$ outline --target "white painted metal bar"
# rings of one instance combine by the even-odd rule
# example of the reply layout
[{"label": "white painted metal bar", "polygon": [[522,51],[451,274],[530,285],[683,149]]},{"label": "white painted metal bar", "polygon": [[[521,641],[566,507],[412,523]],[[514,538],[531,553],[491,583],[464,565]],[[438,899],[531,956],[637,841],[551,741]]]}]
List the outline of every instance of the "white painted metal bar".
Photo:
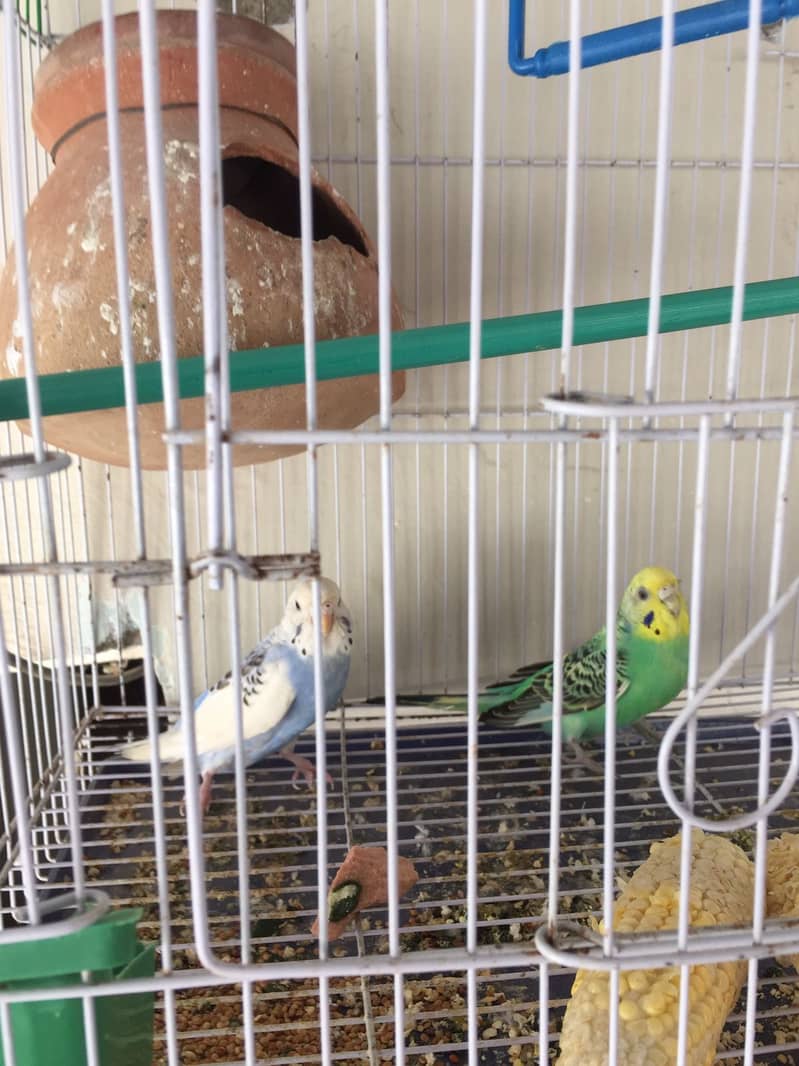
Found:
[{"label": "white painted metal bar", "polygon": [[[749,24],[747,32],[747,53],[743,137],[741,153],[741,170],[738,205],[731,319],[727,364],[726,394],[729,399],[734,399],[738,392],[742,342],[743,308],[751,211],[751,199],[754,147],[757,119],[758,72],[760,53],[760,36],[762,0],[749,0]],[[733,417],[732,411],[726,418],[727,425],[732,423]]]},{"label": "white painted metal bar", "polygon": [[0,708],[2,712],[4,734],[17,829],[17,845],[29,920],[36,925],[40,920],[39,900],[36,885],[36,873],[29,815],[29,796],[25,776],[24,752],[19,728],[20,711],[11,677],[4,628],[0,623]]},{"label": "white painted metal bar", "polygon": [[[118,93],[116,47],[114,27],[114,0],[103,0],[102,9],[109,166],[111,190],[120,341],[126,400],[126,424],[129,449],[131,498],[134,535],[137,558],[147,559],[147,548],[139,428],[136,402],[137,393],[130,299],[130,284]],[[167,859],[167,833],[164,809],[164,790],[160,772],[157,685],[154,669],[149,591],[145,588],[141,590],[141,633],[148,735],[151,741],[150,780],[154,826],[154,847],[160,929],[161,964],[166,973],[173,969],[170,887]],[[166,989],[164,1005],[167,1063],[174,1066],[179,1062],[174,992]]]},{"label": "white painted metal bar", "polygon": [[[498,949],[494,946],[481,948],[474,957],[458,949],[432,949],[418,953],[405,952],[398,961],[386,955],[331,957],[320,966],[318,960],[295,960],[257,964],[248,969],[246,977],[270,982],[317,979],[322,969],[327,978],[391,975],[398,970],[405,974],[459,973],[489,968],[518,969],[527,972],[538,957],[530,945]],[[787,930],[769,924],[762,944],[753,946],[744,933],[702,929],[702,938],[692,937],[688,953],[691,965],[729,960],[731,956],[768,958],[776,954],[791,954],[799,950],[799,940],[795,926]],[[606,972],[618,967],[623,971],[656,965],[677,965],[682,959],[673,932],[654,940],[632,945],[630,949],[618,939],[619,954],[610,961],[593,945],[594,954],[565,952],[546,946],[546,959],[571,969],[576,966]],[[242,972],[219,975],[199,968],[178,973],[131,979],[125,983],[126,994],[153,991],[216,987],[242,981]],[[120,995],[119,982],[103,981],[96,984],[66,986],[59,990],[59,999],[93,998]],[[52,999],[52,988],[3,990],[0,1003],[35,1002]],[[539,931],[546,935],[546,926],[542,925]]]},{"label": "white painted metal bar", "polygon": [[[451,117],[450,100],[451,55],[446,32],[442,33],[438,58],[441,74],[442,152],[443,150],[440,216],[441,220],[440,241],[444,250],[441,283],[441,320],[445,323],[449,321],[449,306],[451,290],[449,260],[449,235],[451,231],[449,215],[450,201],[448,155]],[[443,510],[441,525],[442,551],[442,642],[443,648],[442,681],[444,691],[448,691],[450,676],[450,633],[449,614],[450,598],[449,585],[450,581],[449,548],[451,527],[449,490],[451,465],[449,448],[445,444],[442,450]],[[450,367],[443,367],[442,410],[445,418],[450,407]],[[442,22],[444,26],[450,25],[450,13],[449,0],[442,0]]]},{"label": "white painted metal bar", "polygon": [[[561,801],[560,785],[562,769],[563,661],[564,657],[563,630],[565,525],[566,443],[561,441],[555,447],[554,537],[553,654],[552,731],[550,786],[548,893],[546,917],[550,937],[556,934],[559,908]],[[541,986],[539,1029],[542,1034],[549,1033],[549,967],[542,964],[540,980]],[[540,1047],[540,1066],[549,1066],[549,1045],[542,1039]]]},{"label": "white painted metal bar", "polygon": [[[480,556],[479,518],[480,508],[480,454],[478,442],[472,442],[468,450],[467,569],[467,788],[466,949],[471,956],[477,951],[478,870],[478,776]],[[469,430],[479,430],[480,407],[485,190],[483,160],[485,153],[485,110],[487,46],[487,0],[474,0],[473,120],[472,133],[473,155],[471,214],[469,368]],[[471,970],[467,975],[467,1039],[470,1061],[478,1061],[478,1020],[476,974]]]},{"label": "white painted metal bar", "polygon": [[[759,542],[758,527],[760,516],[761,467],[764,449],[757,443],[755,453],[755,469],[752,496],[752,524],[750,537],[749,569],[746,584],[746,601],[744,624],[748,629],[752,615],[752,592],[757,583],[756,546]],[[771,190],[771,211],[767,277],[774,278],[774,264],[778,230],[777,222],[778,216],[777,210],[780,179],[780,168],[776,165],[772,171]],[[781,159],[785,80],[784,71],[785,56],[780,56],[778,64],[779,73],[774,111],[775,130],[774,143],[774,155],[775,163]],[[769,374],[769,357],[772,320],[767,318],[764,322],[760,361],[760,394],[765,396]],[[742,663],[742,674],[746,676],[747,664],[745,657]],[[738,450],[734,444],[730,448],[731,458]],[[730,494],[731,502],[733,494],[731,490]]]},{"label": "white painted metal bar", "polygon": [[[423,608],[422,592],[423,552],[423,485],[421,445],[417,444],[415,452],[416,572],[417,681],[418,687],[422,691],[424,680],[424,652],[425,640],[422,626]],[[421,72],[422,65],[421,30],[421,0],[414,0],[414,153],[417,161],[421,153],[421,119],[422,97]],[[414,168],[414,268],[415,286],[414,290],[415,322],[416,327],[422,326],[421,305],[422,301],[421,244],[422,240],[420,168],[417,164]],[[422,387],[422,375],[416,371],[414,375],[415,395],[415,428],[419,430]]]},{"label": "white painted metal bar", "polygon": [[[17,654],[19,675],[18,694],[20,708],[24,703],[21,681],[23,672],[28,676],[28,693],[32,714],[43,722],[47,765],[51,764],[55,754],[60,732],[60,719],[56,713],[53,730],[50,726],[50,717],[46,709],[44,670],[35,668],[35,663],[41,663],[41,631],[39,598],[36,593],[37,581],[33,577],[29,582],[22,578],[19,583],[23,638],[28,657],[25,667]],[[3,508],[6,551],[9,559],[23,560],[24,554],[20,523],[19,494],[28,505],[29,484],[20,489],[9,483],[3,495]],[[10,582],[12,605],[12,623],[15,647],[20,648],[13,591],[15,581]],[[29,557],[33,560],[32,523],[29,516],[26,525]],[[6,425],[6,441],[9,455],[14,451],[10,428]],[[59,842],[59,832],[45,834],[54,845]],[[13,518],[13,543],[10,535],[8,519],[9,510]],[[33,630],[29,610],[29,601],[32,597],[33,603]],[[50,812],[46,812],[45,823],[51,823]],[[49,605],[49,589],[45,586],[45,591]],[[5,824],[11,824],[7,817]]]},{"label": "white painted metal bar", "polygon": [[[79,457],[76,462],[78,473],[78,503],[80,511],[80,518],[82,538],[82,551],[84,558],[89,559],[88,513],[82,461]],[[97,649],[93,626],[90,631],[91,662],[92,696],[94,706],[98,706],[100,702],[98,665],[97,660]],[[88,586],[88,594],[90,601],[94,596],[94,590],[93,583],[90,579]]]},{"label": "white painted metal bar", "polygon": [[[231,442],[237,444],[317,444],[360,445],[362,449],[375,444],[433,444],[450,445],[467,444],[475,441],[482,444],[504,443],[509,444],[596,441],[607,436],[604,430],[535,429],[471,430],[393,430],[364,430],[356,432],[341,430],[286,430],[281,433],[276,430],[241,430],[230,433]],[[623,442],[665,440],[696,440],[699,432],[696,428],[666,428],[619,430],[619,440]],[[780,431],[772,426],[760,429],[756,426],[742,427],[740,431],[721,426],[711,429],[711,440],[774,440],[780,438]],[[203,430],[170,431],[166,436],[174,443],[184,445],[193,443],[202,438]],[[367,477],[363,492],[367,491],[368,481]]]},{"label": "white painted metal bar", "polygon": [[[207,690],[210,684],[208,646],[207,577],[204,573],[199,580],[199,613],[201,674],[203,687]],[[199,553],[203,540],[202,530],[203,526],[201,515],[201,483],[199,471],[194,470],[192,479],[194,503],[194,527],[196,539],[196,549]],[[202,433],[198,433],[198,442]]]},{"label": "white painted metal bar", "polygon": [[569,389],[571,355],[574,327],[574,291],[576,263],[577,204],[579,161],[581,54],[581,5],[578,0],[569,0],[569,60],[566,183],[563,283],[563,330],[561,347],[560,390],[564,392]]},{"label": "white painted metal bar", "polygon": [[[85,665],[82,648],[80,618],[77,608],[77,578],[73,575],[72,579],[62,584],[65,601],[65,625],[69,658],[68,667],[73,696],[74,721],[77,729],[90,709],[86,684]],[[59,554],[75,558],[73,527],[66,520],[67,508],[66,501],[69,497],[69,478],[66,470],[61,470],[52,478],[52,486],[58,490],[57,494],[61,541]],[[34,716],[33,722],[34,740],[33,750],[27,756],[28,763],[33,766],[40,762],[41,742],[38,716]],[[90,768],[83,763],[80,768],[84,773]],[[79,693],[83,700],[79,701]]]},{"label": "white painted metal bar", "polygon": [[[83,1000],[82,1007],[82,1014],[84,1033],[84,1040],[86,1055],[86,1066],[100,1066],[100,1059],[98,1038],[95,1017],[96,1004],[94,999],[88,997]],[[88,979],[88,973],[83,976]]]},{"label": "white painted metal bar", "polygon": [[[19,46],[18,15],[6,10],[4,16],[4,79],[8,164],[10,176],[19,318],[31,434],[36,463],[43,463],[45,455],[40,396],[37,377],[25,217],[24,154]],[[51,640],[56,666],[56,696],[64,755],[64,774],[75,891],[80,899],[86,890],[82,853],[82,835],[79,817],[78,786],[73,739],[74,731],[70,713],[72,704],[67,675],[65,638],[60,584],[57,577],[49,577],[46,586],[50,600],[49,621],[52,628]],[[39,512],[44,558],[50,562],[56,558],[56,540],[52,498],[47,477],[38,477]]]},{"label": "white painted metal bar", "polygon": [[[768,589],[768,609],[773,610],[778,600],[785,541],[785,531],[788,508],[792,445],[793,412],[786,412],[783,418],[783,435],[776,481],[774,523]],[[770,792],[771,748],[771,730],[770,719],[775,670],[775,633],[773,627],[766,634],[761,707],[762,713],[758,767],[758,805],[761,810],[767,809]],[[754,853],[755,871],[752,930],[755,944],[762,941],[766,914],[766,891],[768,814],[764,813],[757,821]],[[757,1012],[757,994],[758,960],[752,959],[748,963],[744,1063],[749,1066],[754,1062]]]},{"label": "white painted metal bar", "polygon": [[[257,554],[261,551],[261,541],[259,519],[258,492],[258,484],[255,464],[250,469],[250,520],[252,524],[252,551]],[[256,632],[259,640],[264,633],[262,617],[261,590],[259,583],[254,583],[252,587],[255,624]]]},{"label": "white painted metal bar", "polygon": [[[658,157],[643,152],[641,157],[621,156],[614,158],[609,153],[604,156],[588,155],[580,161],[580,167],[585,169],[656,170]],[[418,159],[411,155],[394,155],[391,160],[393,167],[447,167],[469,169],[473,166],[473,159],[471,155],[425,154]],[[558,169],[564,166],[566,159],[558,154],[531,157],[523,155],[501,158],[496,155],[486,154],[485,165],[489,169],[501,167],[512,168]],[[741,169],[741,161],[702,157],[697,159],[673,159],[670,163],[670,170],[721,171],[728,168],[734,173]],[[769,158],[754,159],[752,165],[754,170],[790,172],[799,170],[799,162],[788,160],[775,161]],[[330,161],[334,165],[354,165],[356,161],[354,154],[333,154]],[[374,155],[362,154],[357,161],[363,166],[373,166],[377,163]],[[314,161],[326,162],[328,156],[323,156]],[[642,114],[646,118],[646,106]],[[648,95],[643,99],[648,102]]]},{"label": "white painted metal bar", "polygon": [[[681,568],[680,551],[683,517],[685,467],[686,462],[684,445],[681,441],[678,452],[677,471],[677,508],[674,523],[674,538],[675,550],[672,568],[679,575]],[[688,240],[692,253],[689,258],[687,278],[687,286],[690,291],[694,286],[697,256],[693,251],[696,247],[696,234],[698,210],[698,195],[699,189],[698,170],[694,169],[691,182],[691,202]],[[694,155],[698,156],[701,143],[707,48],[703,41],[699,48],[699,71],[695,82],[696,90],[696,114],[694,148]],[[683,402],[688,399],[688,376],[690,332],[685,330],[683,341],[682,366],[680,397]],[[681,419],[681,426],[685,425],[685,420]]]},{"label": "white painted metal bar", "polygon": [[2,1035],[2,1046],[5,1066],[17,1066],[14,1038],[11,1024],[10,1007],[4,1000],[0,1000],[0,1035]]},{"label": "white painted metal bar", "polygon": [[[223,431],[227,437],[232,427],[229,382],[225,260],[222,209],[223,198],[218,95],[216,13],[214,0],[200,0],[198,11],[198,63],[200,118],[201,225],[205,332],[207,461],[205,481],[208,516],[208,547],[211,552],[236,547],[236,523],[231,444],[222,444]],[[242,714],[237,714],[235,740],[235,786],[240,945],[242,965],[247,966],[252,959],[248,803]],[[233,572],[227,581],[233,707],[242,708],[240,627],[241,623],[239,575]],[[252,983],[244,981],[241,988],[244,1054],[246,1066],[254,1066],[256,1058]],[[210,588],[219,589],[224,582],[223,568],[211,566],[208,573]]]},{"label": "white painted metal bar", "polygon": [[[173,568],[173,603],[177,652],[177,669],[181,719],[188,727],[183,729],[187,827],[192,908],[198,959],[210,969],[217,962],[209,943],[205,890],[205,865],[197,778],[198,772],[192,690],[192,652],[190,628],[190,605],[188,592],[184,486],[180,446],[167,442],[167,482],[169,501],[169,519]],[[177,374],[177,361],[163,161],[157,18],[153,0],[142,0],[139,9],[148,187],[150,203],[165,422],[167,430],[180,429],[180,410]]]},{"label": "white painted metal bar", "polygon": [[[314,297],[312,189],[311,166],[310,79],[307,13],[303,2],[295,6],[298,126],[303,312],[303,334],[305,350],[306,423],[309,431],[317,428],[317,394]],[[321,630],[321,608],[319,584],[316,580],[313,585],[315,721],[316,725],[316,778],[318,873],[317,892],[319,930],[318,947],[320,965],[328,957],[327,886],[327,846],[328,824],[326,771],[326,750],[324,728],[325,706]],[[319,544],[318,481],[316,448],[309,443],[307,454],[308,515],[311,550],[317,549]],[[319,972],[319,1014],[321,1059],[326,1066],[332,1061],[329,999],[327,976]]]},{"label": "white painted metal bar", "polygon": [[[603,914],[605,933],[603,937],[603,949],[608,956],[613,954],[615,943],[613,923],[616,882],[615,871],[616,710],[617,662],[616,604],[618,529],[618,420],[611,418],[606,449],[607,475],[607,556],[605,625],[606,639],[605,744],[604,817],[603,842]],[[619,1041],[619,971],[612,970],[609,993],[608,1062],[617,1061]]]},{"label": "white painted metal bar", "polygon": [[[556,931],[560,851],[560,785],[562,762],[562,708],[564,704],[564,679],[561,672],[564,659],[564,623],[566,532],[566,442],[560,438],[554,448],[554,492],[549,499],[554,509],[553,598],[553,655],[551,808],[550,819],[550,847],[547,918],[550,935]],[[574,285],[576,265],[577,185],[580,146],[581,34],[581,4],[576,0],[569,0],[569,59],[565,219],[564,242],[564,281],[562,285],[562,332],[560,344],[560,376],[558,387],[560,394],[566,394],[570,387],[571,354],[574,329]],[[549,967],[541,970],[541,1005],[545,1006],[539,1019],[539,1029],[543,1035],[549,1033]],[[542,1037],[539,1052],[542,1066],[549,1061],[549,1045]],[[567,414],[563,411],[552,412],[558,415],[558,430],[565,430]]]},{"label": "white painted metal bar", "polygon": [[[110,558],[112,562],[117,562],[116,535],[112,489],[111,472],[110,468],[106,463],[105,470],[105,477],[106,517],[108,532],[108,541]],[[119,682],[122,706],[127,704],[123,671],[122,624],[119,593],[118,589],[114,587],[111,594],[113,599],[116,624],[114,637],[119,665]]]},{"label": "white painted metal bar", "polygon": [[[32,669],[24,670],[22,657],[17,649],[15,656],[17,706],[21,708],[24,704],[24,675],[27,674],[29,699],[35,718],[43,718],[43,724],[47,725],[47,714],[39,716],[36,712],[36,692]],[[16,506],[13,500],[14,485],[5,485],[0,493],[0,514],[2,521],[5,554],[8,559],[12,558],[9,530],[7,495],[12,496],[12,506]],[[18,611],[16,589],[17,579],[9,576],[7,585],[10,604],[10,617],[14,649],[21,648],[18,618]],[[9,827],[14,814],[11,805],[13,801],[2,765],[0,765],[0,814],[3,826]],[[30,648],[27,608],[25,600],[25,580],[23,576],[18,580],[21,588],[23,610],[22,616],[26,633],[25,646]],[[52,754],[49,748],[49,736],[45,734],[44,741],[45,750],[43,754],[49,764]],[[8,839],[3,848],[7,858],[12,843]]]},{"label": "white painted metal bar", "polygon": [[673,720],[664,735],[658,757],[658,779],[666,802],[677,815],[708,832],[731,832],[754,825],[759,814],[764,817],[779,807],[790,793],[799,775],[799,723],[794,711],[777,708],[773,713],[774,720],[784,719],[790,728],[792,737],[791,758],[783,781],[766,803],[754,815],[750,812],[731,817],[712,819],[699,817],[679,800],[670,782],[669,764],[675,740],[680,730],[696,713],[700,705],[729,672],[731,666],[744,655],[759,639],[765,635],[786,608],[794,602],[799,594],[799,578],[797,578],[779,598],[772,609],[766,612],[704,683],[696,694]]},{"label": "white painted metal bar", "polygon": [[[396,612],[393,460],[391,445],[386,444],[380,447],[383,591],[385,724],[387,883],[390,955],[397,957],[401,951],[399,935],[399,897],[397,804],[398,800],[396,719]],[[375,94],[377,161],[378,290],[380,429],[390,429],[392,416],[392,351],[391,222],[389,24],[388,0],[375,0]],[[394,1058],[399,1066],[405,1062],[403,977],[398,972],[394,978]]]},{"label": "white painted metal bar", "polygon": [[[84,715],[99,703],[99,687],[96,666],[95,644],[92,625],[85,626],[85,620],[78,606],[88,584],[79,581],[77,575],[73,575],[70,585],[72,592],[71,601],[77,636],[77,657],[79,661],[79,675],[84,707]],[[70,479],[63,471],[62,499],[65,503],[66,513],[64,517],[65,531],[65,553],[73,560],[79,555],[77,535],[79,527],[73,509],[73,491]],[[78,466],[77,479],[79,491],[82,483],[82,469]],[[92,689],[91,697],[89,696],[87,686],[87,666]],[[91,659],[87,665],[85,651],[87,647],[91,649]]]},{"label": "white painted metal bar", "polygon": [[[691,574],[691,628],[689,642],[688,687],[689,698],[695,695],[699,674],[700,641],[704,592],[705,545],[707,529],[708,508],[707,491],[709,468],[709,417],[703,416],[700,426],[700,436],[697,449],[696,484],[694,507],[693,556]],[[682,833],[680,855],[680,883],[683,889],[680,893],[678,915],[678,936],[681,947],[685,948],[689,936],[691,866],[693,850],[691,821],[684,818],[681,829]],[[680,970],[680,994],[678,1008],[678,1060],[686,1061],[690,1002],[689,966],[683,965]],[[697,729],[695,719],[687,725],[684,761],[684,801],[687,809],[692,811],[694,800]]]},{"label": "white painted metal bar", "polygon": [[660,343],[659,332],[663,269],[665,255],[668,211],[669,167],[673,94],[672,89],[674,57],[674,0],[663,0],[662,29],[662,43],[660,53],[660,76],[658,102],[658,122],[655,191],[653,215],[653,232],[650,274],[649,309],[646,346],[644,390],[646,399],[650,402],[655,401],[655,383]]},{"label": "white painted metal bar", "polygon": [[[799,316],[793,316],[790,327],[786,373],[786,391],[790,391],[796,358],[798,329]],[[790,668],[790,674],[793,679],[799,669],[799,600],[795,610],[793,626],[793,635],[791,645]],[[799,227],[797,233],[794,248],[794,257],[793,261],[795,270],[799,275]]]},{"label": "white painted metal bar", "polygon": [[[220,289],[224,292],[225,261],[221,222],[223,192],[220,147],[217,63],[216,0],[198,0],[197,19],[200,203],[204,359],[205,371],[206,495],[208,548],[211,552],[222,552],[225,540],[223,494],[222,428],[223,417],[222,374],[223,356],[221,342],[224,332],[225,303],[219,299]],[[212,565],[207,573],[211,590],[220,590],[225,579],[220,565]]]}]

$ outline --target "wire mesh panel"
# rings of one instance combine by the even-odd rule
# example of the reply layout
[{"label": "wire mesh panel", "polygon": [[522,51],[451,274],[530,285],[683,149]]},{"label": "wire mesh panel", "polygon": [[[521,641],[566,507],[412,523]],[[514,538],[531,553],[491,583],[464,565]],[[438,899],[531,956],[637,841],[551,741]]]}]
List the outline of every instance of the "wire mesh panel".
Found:
[{"label": "wire mesh panel", "polygon": [[[657,4],[391,3],[124,5],[79,3],[3,9],[4,124],[0,200],[6,267],[0,285],[1,695],[3,713],[0,986],[3,1062],[25,1065],[67,1052],[75,1063],[568,1062],[585,1001],[597,1062],[706,1062],[696,1046],[711,1033],[720,1061],[792,1062],[798,1051],[792,877],[777,909],[774,840],[791,849],[799,758],[796,314],[799,310],[799,143],[794,122],[798,12],[791,3]],[[651,886],[646,923],[624,925],[652,845],[680,832],[669,878]],[[724,840],[739,876],[717,869],[725,897],[709,895],[701,840]],[[562,77],[519,77],[508,64],[554,42]],[[675,631],[676,680],[668,692],[656,646],[661,616]],[[669,575],[630,586],[635,624],[622,592],[644,566]],[[373,879],[346,881],[358,858]],[[685,35],[697,17],[712,35]],[[722,990],[697,1000],[701,980]]]}]

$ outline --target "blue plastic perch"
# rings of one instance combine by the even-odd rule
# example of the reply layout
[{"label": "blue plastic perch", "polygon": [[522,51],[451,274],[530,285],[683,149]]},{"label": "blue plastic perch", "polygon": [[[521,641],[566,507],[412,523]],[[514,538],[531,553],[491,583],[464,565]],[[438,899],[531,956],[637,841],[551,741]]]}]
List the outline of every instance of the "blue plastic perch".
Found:
[{"label": "blue plastic perch", "polygon": [[[612,62],[623,58],[659,50],[662,42],[662,18],[657,17],[584,36],[581,42],[581,66],[585,68]],[[675,13],[674,42],[678,45],[742,30],[748,27],[750,0],[722,0]],[[510,0],[509,37],[509,65],[516,74],[541,78],[567,73],[569,69],[569,42],[558,42],[538,50],[531,58],[524,55],[525,16],[526,0]],[[761,24],[768,25],[799,15],[799,0],[762,0]]]}]

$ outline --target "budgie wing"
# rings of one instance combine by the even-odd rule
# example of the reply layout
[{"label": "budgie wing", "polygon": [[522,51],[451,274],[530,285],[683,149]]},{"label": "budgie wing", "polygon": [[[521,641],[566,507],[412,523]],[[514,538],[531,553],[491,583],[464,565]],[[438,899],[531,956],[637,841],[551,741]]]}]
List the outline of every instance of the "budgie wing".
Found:
[{"label": "budgie wing", "polygon": [[[539,663],[517,670],[510,682],[513,686],[506,700],[492,707],[482,716],[483,720],[505,726],[534,724],[551,719],[553,694],[553,667],[551,663]],[[606,687],[606,650],[603,631],[567,655],[564,660],[563,673],[564,714],[576,714],[601,707],[605,703]],[[629,665],[625,649],[621,647],[617,648],[616,695],[618,700],[629,687]],[[504,682],[504,687],[510,688],[509,682]],[[495,686],[494,691],[502,687]]]},{"label": "budgie wing", "polygon": [[[261,644],[242,662],[241,685],[244,739],[249,739],[262,734],[278,725],[289,711],[296,697],[296,691],[289,677],[288,657],[295,653],[286,646]],[[229,673],[213,687],[194,713],[198,754],[221,750],[235,744],[236,728],[233,702],[234,692],[231,675]]]}]

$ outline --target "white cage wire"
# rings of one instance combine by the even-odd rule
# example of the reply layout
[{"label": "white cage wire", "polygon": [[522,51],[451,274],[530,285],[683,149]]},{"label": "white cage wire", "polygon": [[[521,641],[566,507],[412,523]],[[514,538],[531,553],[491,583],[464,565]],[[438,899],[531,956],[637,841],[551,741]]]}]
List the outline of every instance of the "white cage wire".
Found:
[{"label": "white cage wire", "polygon": [[[106,1063],[93,1013],[110,994],[156,992],[155,1063],[550,1062],[576,966],[610,969],[613,1004],[623,971],[667,962],[683,972],[677,1063],[686,1063],[688,967],[718,958],[747,958],[747,985],[725,1027],[717,1058],[749,1064],[799,1061],[799,980],[781,958],[799,950],[797,927],[765,917],[765,844],[795,821],[799,639],[799,539],[796,515],[796,313],[750,316],[746,284],[788,279],[799,285],[799,129],[795,121],[799,21],[762,29],[767,3],[741,4],[750,29],[676,47],[671,20],[696,3],[527,3],[527,47],[568,40],[571,74],[541,80],[517,76],[507,66],[508,4],[332,0],[239,9],[274,26],[296,46],[305,428],[274,431],[231,428],[227,373],[237,325],[222,232],[215,3],[185,4],[197,13],[200,215],[205,428],[181,426],[175,285],[160,102],[156,4],[74,3],[3,11],[4,128],[0,163],[0,225],[21,296],[5,376],[25,383],[28,438],[4,409],[2,484],[2,926],[0,951],[54,934],[42,919],[57,905],[64,933],[113,906],[143,906],[139,935],[158,947],[155,976],[59,986],[58,997],[82,1003],[88,1066]],[[102,19],[117,318],[104,343],[123,370],[129,429],[136,427],[134,330],[113,18],[138,10],[157,329],[169,471],[144,470],[133,433],[129,469],[49,449],[35,326],[42,295],[26,278],[25,213],[53,169],[30,124],[35,72],[50,49],[80,27]],[[282,763],[245,767],[241,751],[204,824],[200,817],[196,751],[186,741],[186,816],[179,783],[109,761],[121,739],[191,713],[194,700],[279,620],[287,573],[317,568],[340,585],[353,614],[355,641],[345,710],[326,717],[317,669],[316,732],[299,743],[316,761],[316,793],[294,795]],[[478,729],[478,691],[527,662],[555,659],[613,618],[628,576],[650,561],[675,569],[687,590],[692,619],[688,690],[638,733],[608,733],[597,749],[605,774],[569,765],[558,739],[559,689],[555,686],[555,741],[536,733]],[[377,243],[379,408],[356,429],[325,429],[317,404],[312,165],[346,198]],[[617,889],[656,841],[697,823],[734,837],[756,861],[752,926],[689,931],[686,848],[678,928],[645,941],[589,932],[593,917],[611,923]],[[387,847],[388,903],[328,945],[326,900],[331,877],[353,843]],[[410,328],[465,323],[458,363],[421,357],[392,403],[392,285]],[[579,42],[586,34],[662,14],[662,50],[580,70]],[[518,344],[519,353],[487,359],[491,320],[561,308],[552,352]],[[634,337],[581,345],[579,307],[647,298],[643,328]],[[716,324],[665,331],[668,295],[732,286]],[[53,999],[53,989],[0,987],[4,1062],[17,1062],[14,1005]],[[469,692],[463,718],[397,705],[397,693]],[[308,451],[272,463],[233,468],[231,452],[247,443],[300,445]],[[397,855],[413,858],[421,880],[399,901]],[[181,457],[189,443],[207,447],[208,469],[184,472]],[[616,1061],[619,1010],[610,1010],[608,1062]],[[60,892],[78,897],[69,918]]]}]

